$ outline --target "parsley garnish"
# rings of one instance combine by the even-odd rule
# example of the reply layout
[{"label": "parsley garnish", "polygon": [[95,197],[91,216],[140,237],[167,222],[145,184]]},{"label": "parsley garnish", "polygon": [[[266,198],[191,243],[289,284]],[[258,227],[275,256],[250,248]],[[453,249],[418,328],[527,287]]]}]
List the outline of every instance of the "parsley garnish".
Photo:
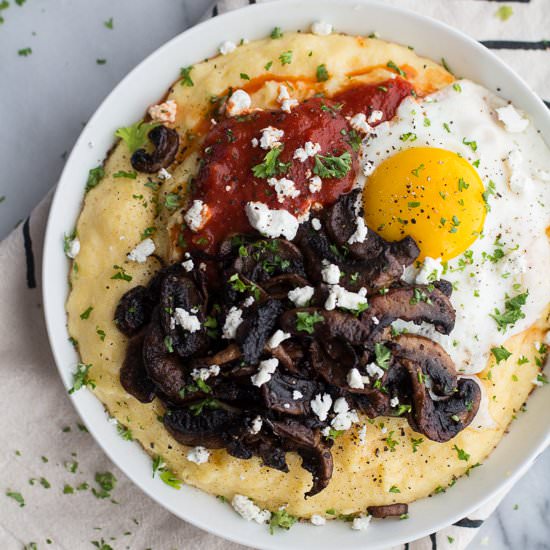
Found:
[{"label": "parsley garnish", "polygon": [[412,132],[407,132],[409,133],[405,133],[400,136],[400,140],[404,142],[409,141],[415,141],[417,140],[417,136],[416,134]]},{"label": "parsley garnish", "polygon": [[495,12],[495,16],[504,22],[508,20],[513,14],[513,9],[512,7],[507,5],[503,5]]},{"label": "parsley garnish", "polygon": [[212,398],[207,398],[192,404],[189,406],[189,410],[196,416],[200,415],[204,408],[213,409],[219,409],[221,406],[220,402],[216,399]]},{"label": "parsley garnish", "polygon": [[461,193],[464,190],[469,188],[469,184],[465,182],[465,181],[463,178],[459,178],[458,183],[458,189]]},{"label": "parsley garnish", "polygon": [[491,209],[488,200],[491,195],[495,195],[496,193],[496,188],[495,183],[491,180],[490,180],[487,187],[483,193],[482,192],[482,197],[484,201],[486,211],[489,212]]},{"label": "parsley garnish", "polygon": [[282,65],[290,64],[292,61],[293,51],[292,53],[291,49],[280,54],[279,59]]},{"label": "parsley garnish", "polygon": [[96,59],[96,64],[99,65],[105,65],[107,62],[107,60],[105,59]]},{"label": "parsley garnish", "polygon": [[89,317],[94,308],[92,307],[94,306],[89,306],[85,311],[80,314],[80,318],[83,320],[87,320]]},{"label": "parsley garnish", "polygon": [[131,153],[142,147],[146,143],[148,132],[159,124],[153,123],[146,123],[142,121],[139,121],[131,126],[118,128],[115,133],[115,136],[121,138],[127,145]]},{"label": "parsley garnish", "polygon": [[21,56],[26,57],[32,54],[32,50],[30,47],[26,47],[28,48],[25,48],[18,50],[18,55]]},{"label": "parsley garnish", "polygon": [[98,490],[92,487],[92,492],[96,497],[102,499],[111,497],[111,491],[114,490],[117,480],[113,474],[109,472],[104,472],[102,473],[96,473],[95,478],[96,483],[99,485],[100,489]]},{"label": "parsley garnish", "polygon": [[491,348],[491,352],[492,352],[496,360],[497,364],[504,360],[508,359],[512,354],[512,353],[502,346],[498,347],[497,349],[497,347]]},{"label": "parsley garnish", "polygon": [[413,453],[416,453],[418,449],[418,447],[424,440],[423,438],[419,438],[417,439],[411,438],[411,442],[413,451]]},{"label": "parsley garnish", "polygon": [[317,67],[316,72],[316,77],[318,82],[323,82],[328,80],[329,78],[329,74],[325,64],[321,64]]},{"label": "parsley garnish", "polygon": [[130,429],[123,425],[119,423],[117,423],[117,431],[121,438],[127,441],[133,441],[134,439],[133,435]]},{"label": "parsley garnish", "polygon": [[390,493],[399,493],[401,492],[399,488],[397,486],[393,485],[392,485],[389,490]]},{"label": "parsley garnish", "polygon": [[347,134],[348,137],[347,142],[356,153],[359,149],[362,142],[362,139],[360,135],[356,131],[352,129]]},{"label": "parsley garnish", "polygon": [[273,63],[273,61],[269,61],[265,64],[264,69],[267,71],[269,71]]},{"label": "parsley garnish", "polygon": [[305,332],[309,334],[313,334],[314,330],[314,325],[324,320],[323,316],[316,312],[312,313],[304,312],[297,312],[296,315],[297,320],[296,323],[296,330]]},{"label": "parsley garnish", "polygon": [[89,370],[93,366],[90,364],[78,363],[76,369],[76,370],[73,374],[73,386],[69,389],[68,393],[71,394],[80,389],[87,386],[95,389],[95,382],[88,377]]},{"label": "parsley garnish", "polygon": [[271,518],[269,524],[270,533],[273,535],[275,528],[279,528],[283,529],[288,530],[296,523],[297,519],[296,517],[289,514],[284,508],[281,508],[273,513],[272,512]]},{"label": "parsley garnish", "polygon": [[280,27],[276,27],[271,31],[270,36],[273,39],[283,38],[283,33],[281,28]]},{"label": "parsley garnish", "polygon": [[104,22],[104,26],[107,28],[112,30],[114,26],[113,16],[111,18]]},{"label": "parsley garnish", "polygon": [[469,454],[465,451],[462,449],[461,449],[455,444],[453,447],[453,449],[457,451],[457,453],[459,460],[468,461],[470,458],[470,454]]},{"label": "parsley garnish", "polygon": [[18,492],[13,492],[9,490],[6,491],[6,496],[10,497],[18,503],[20,507],[24,507],[25,506],[25,502],[23,496]]},{"label": "parsley garnish", "polygon": [[180,200],[179,194],[175,193],[167,193],[165,196],[165,200],[164,205],[168,210],[172,210],[176,209],[179,205],[179,198]]},{"label": "parsley garnish", "polygon": [[102,166],[97,166],[97,167],[89,170],[88,176],[86,184],[85,191],[87,193],[93,188],[97,186],[100,181],[104,176],[104,170]]},{"label": "parsley garnish", "polygon": [[190,75],[191,72],[193,68],[193,66],[187,66],[189,67],[182,68],[180,69],[181,83],[182,86],[190,87],[194,86],[194,83]]},{"label": "parsley garnish", "polygon": [[121,178],[136,179],[137,175],[137,172],[133,171],[132,172],[122,171],[118,171],[112,175],[115,178]]},{"label": "parsley garnish", "polygon": [[387,370],[389,366],[391,359],[391,350],[381,343],[375,343],[375,351],[376,363],[381,369]]},{"label": "parsley garnish", "polygon": [[285,174],[288,170],[290,166],[290,163],[284,163],[278,159],[283,149],[283,145],[278,147],[275,147],[266,153],[263,162],[252,167],[253,176],[260,178],[267,178],[272,176]]},{"label": "parsley garnish", "polygon": [[406,73],[392,61],[391,60],[387,63],[387,67],[393,70],[403,77],[406,77]]},{"label": "parsley garnish", "polygon": [[461,86],[459,86],[461,85],[455,82],[453,85],[453,88],[455,91],[460,93],[462,90]]},{"label": "parsley garnish", "polygon": [[416,177],[419,177],[420,172],[425,169],[425,165],[422,163],[416,168],[412,170],[411,169],[411,173]]},{"label": "parsley garnish", "polygon": [[351,170],[352,160],[350,153],[347,151],[338,156],[320,155],[315,155],[315,164],[312,172],[322,178],[343,178]]},{"label": "parsley garnish", "polygon": [[466,138],[463,138],[462,143],[468,146],[474,152],[478,151],[477,150],[477,142],[472,140],[473,141],[467,141]]},{"label": "parsley garnish", "polygon": [[392,438],[394,431],[390,431],[385,440],[386,443],[391,452],[395,452],[395,447],[397,446],[398,442],[398,441]]},{"label": "parsley garnish", "polygon": [[[504,306],[504,311],[501,313],[496,307],[494,314],[490,314],[497,324],[498,330],[504,332],[509,326],[513,326],[519,319],[525,318],[525,314],[521,311],[521,307],[525,305],[528,295],[528,290],[526,292],[519,294],[512,298],[510,298],[507,294]],[[501,249],[496,249],[495,252]]]},{"label": "parsley garnish", "polygon": [[244,80],[250,80],[250,76],[246,73],[240,73],[240,78]]},{"label": "parsley garnish", "polygon": [[132,276],[126,273],[124,267],[117,265],[113,265],[113,268],[118,271],[112,276],[111,277],[112,280],[123,280],[129,282],[132,280]]}]

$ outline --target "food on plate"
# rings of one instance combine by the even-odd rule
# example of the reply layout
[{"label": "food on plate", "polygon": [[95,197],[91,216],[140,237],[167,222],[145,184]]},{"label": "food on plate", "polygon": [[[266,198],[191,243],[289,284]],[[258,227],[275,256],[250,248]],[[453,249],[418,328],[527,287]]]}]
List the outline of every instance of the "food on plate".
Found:
[{"label": "food on plate", "polygon": [[80,353],[75,388],[87,385],[153,458],[154,472],[170,484],[186,483],[227,499],[244,519],[289,528],[298,516],[318,525],[338,516],[350,520],[354,529],[364,529],[371,517],[406,517],[408,503],[445,490],[480,464],[497,444],[535,386],[544,384],[549,322],[548,296],[550,169],[548,150],[529,117],[476,83],[456,79],[445,67],[415,54],[412,49],[378,39],[334,34],[328,24],[316,24],[311,34],[274,31],[269,38],[249,43],[223,43],[217,56],[184,69],[165,97],[147,110],[145,119],[115,132],[120,139],[102,166],[90,170],[84,204],[74,235],[66,238],[66,252],[73,259],[68,307],[69,332]]}]

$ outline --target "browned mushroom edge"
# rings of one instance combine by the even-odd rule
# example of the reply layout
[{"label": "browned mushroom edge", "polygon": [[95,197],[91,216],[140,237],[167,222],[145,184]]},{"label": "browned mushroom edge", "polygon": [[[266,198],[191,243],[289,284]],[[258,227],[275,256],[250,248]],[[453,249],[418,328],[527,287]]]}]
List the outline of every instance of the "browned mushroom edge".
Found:
[{"label": "browned mushroom edge", "polygon": [[174,160],[178,151],[179,145],[179,134],[174,130],[161,125],[157,125],[149,131],[148,137],[154,147],[154,151],[151,154],[144,149],[137,149],[132,155],[130,160],[133,168],[139,172],[150,173],[156,173],[163,168],[170,166]]},{"label": "browned mushroom edge", "polygon": [[[396,319],[430,324],[446,335],[453,329],[455,314],[449,298],[449,284],[411,285],[402,281],[404,266],[414,263],[419,251],[412,238],[390,244],[370,229],[365,242],[349,248],[346,243],[354,228],[356,192],[343,196],[321,216],[321,228],[304,221],[294,242],[257,235],[237,235],[222,244],[218,255],[205,261],[221,278],[207,283],[197,256],[190,272],[178,263],[158,271],[148,286],[134,287],[123,296],[115,311],[116,325],[130,339],[120,377],[124,389],[145,404],[157,396],[165,406],[164,426],[181,444],[225,450],[242,460],[258,455],[266,466],[287,472],[286,451],[300,454],[303,468],[312,473],[313,485],[304,497],[316,495],[329,484],[333,468],[331,450],[335,437],[358,420],[358,412],[372,418],[382,415],[405,416],[412,428],[433,441],[446,442],[470,424],[478,409],[480,397],[478,385],[459,379],[451,358],[436,342],[414,334],[398,335],[388,327]],[[406,514],[406,504],[370,508],[371,515],[381,517]],[[334,263],[341,272],[338,288],[324,281],[322,268]],[[355,310],[344,300],[333,305],[335,292],[352,292],[358,304]],[[309,287],[306,298],[294,295],[295,288]],[[271,339],[282,331],[285,338]]]}]

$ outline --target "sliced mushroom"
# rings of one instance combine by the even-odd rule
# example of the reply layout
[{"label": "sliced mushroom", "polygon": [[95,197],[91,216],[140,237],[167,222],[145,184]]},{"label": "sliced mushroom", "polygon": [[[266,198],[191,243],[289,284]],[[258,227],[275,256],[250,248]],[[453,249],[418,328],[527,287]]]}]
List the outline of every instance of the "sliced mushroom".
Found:
[{"label": "sliced mushroom", "polygon": [[134,152],[131,157],[131,163],[133,168],[139,172],[150,173],[156,173],[163,168],[166,168],[171,165],[175,158],[179,147],[179,135],[175,130],[159,125],[150,130],[148,134],[149,139],[155,148],[154,153],[149,153],[144,149],[139,149]]},{"label": "sliced mushroom", "polygon": [[398,503],[394,504],[375,506],[371,506],[367,507],[367,511],[371,516],[375,518],[398,517],[402,516],[408,513],[408,505],[403,503]]},{"label": "sliced mushroom", "polygon": [[298,287],[309,286],[309,282],[302,276],[295,274],[282,274],[274,277],[262,283],[262,288],[273,298],[282,300],[287,298],[288,292]]},{"label": "sliced mushroom", "polygon": [[[294,416],[310,414],[311,410],[309,405],[315,394],[319,392],[319,384],[313,381],[285,374],[277,370],[272,376],[270,381],[261,386],[261,390],[262,396],[266,407],[273,411]],[[296,392],[300,395],[295,399]]]},{"label": "sliced mushroom", "polygon": [[136,286],[125,293],[120,300],[116,308],[114,319],[118,329],[127,336],[132,336],[145,326],[150,320],[153,307],[153,303],[148,289],[143,286]]},{"label": "sliced mushroom", "polygon": [[150,403],[155,397],[155,385],[148,376],[143,361],[143,349],[144,333],[142,332],[131,338],[127,345],[125,358],[120,371],[120,380],[121,384],[126,391],[142,403]]}]

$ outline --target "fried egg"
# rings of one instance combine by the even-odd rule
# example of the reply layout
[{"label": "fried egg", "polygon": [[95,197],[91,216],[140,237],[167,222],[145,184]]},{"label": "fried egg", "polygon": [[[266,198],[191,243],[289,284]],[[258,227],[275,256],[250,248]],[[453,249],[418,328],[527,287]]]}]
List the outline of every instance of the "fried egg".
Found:
[{"label": "fried egg", "polygon": [[407,269],[404,277],[408,282],[429,283],[439,278],[447,279],[453,286],[452,303],[457,312],[455,330],[448,336],[439,334],[429,325],[398,323],[397,327],[424,334],[437,341],[450,353],[460,373],[471,374],[484,370],[492,348],[500,346],[511,336],[527,328],[543,315],[550,297],[550,246],[547,229],[550,225],[550,161],[546,144],[527,117],[484,88],[465,79],[422,99],[408,98],[401,104],[394,119],[381,124],[362,146],[360,155],[363,171],[358,183],[362,188],[366,224],[389,241],[412,235],[420,248],[419,262]]}]

